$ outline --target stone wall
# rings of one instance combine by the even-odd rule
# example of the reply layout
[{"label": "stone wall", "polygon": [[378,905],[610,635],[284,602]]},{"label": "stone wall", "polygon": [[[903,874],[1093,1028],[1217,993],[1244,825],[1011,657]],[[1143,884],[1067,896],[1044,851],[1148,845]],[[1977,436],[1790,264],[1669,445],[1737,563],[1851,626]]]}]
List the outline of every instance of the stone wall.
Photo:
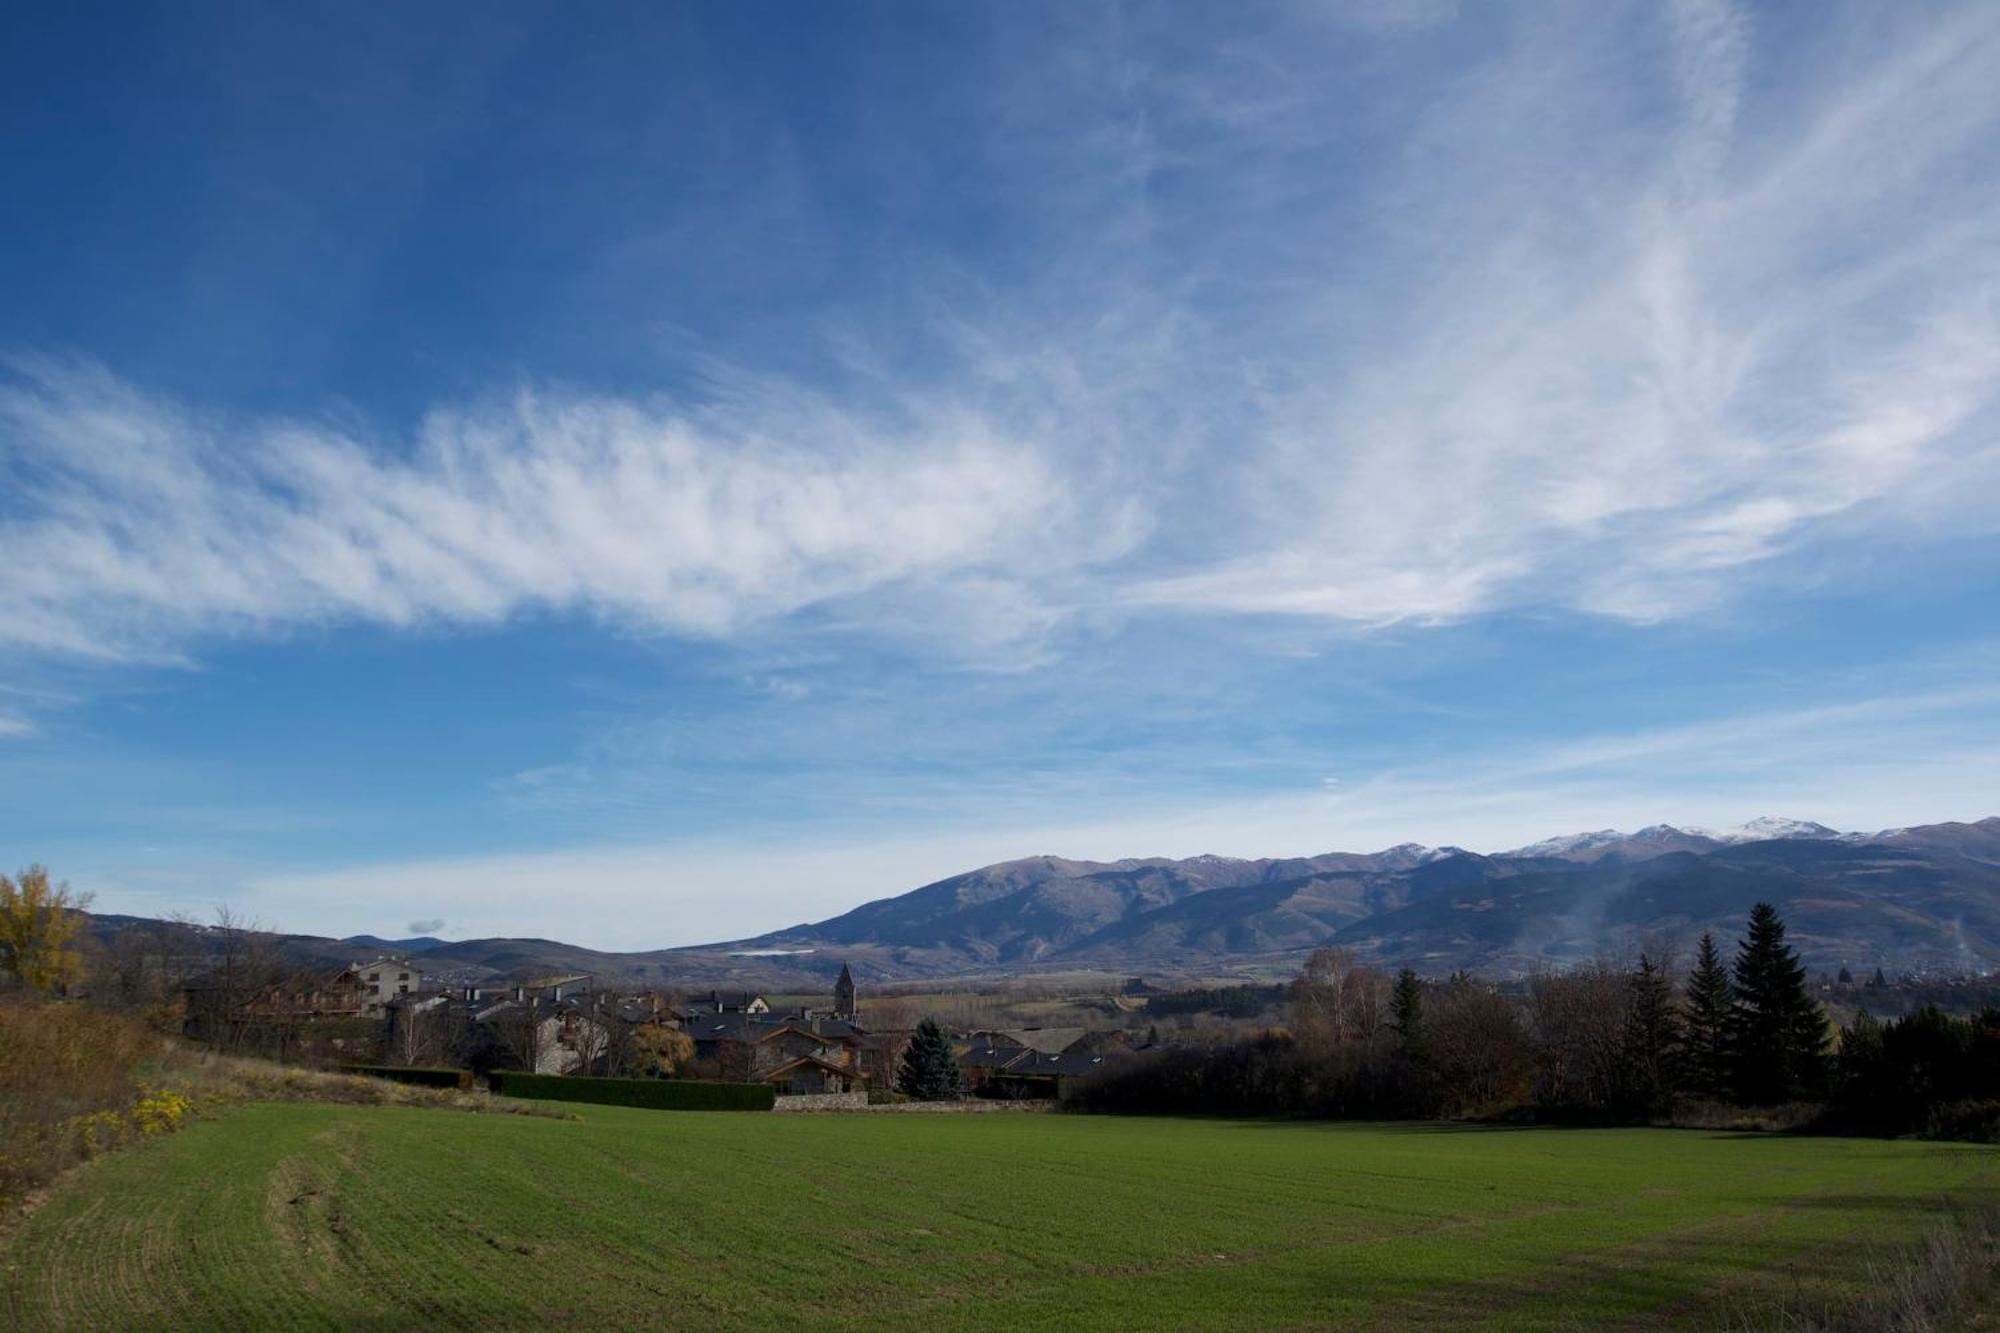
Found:
[{"label": "stone wall", "polygon": [[773,1109],[780,1112],[791,1111],[823,1111],[868,1109],[867,1095],[865,1091],[843,1093],[782,1095],[776,1097]]}]

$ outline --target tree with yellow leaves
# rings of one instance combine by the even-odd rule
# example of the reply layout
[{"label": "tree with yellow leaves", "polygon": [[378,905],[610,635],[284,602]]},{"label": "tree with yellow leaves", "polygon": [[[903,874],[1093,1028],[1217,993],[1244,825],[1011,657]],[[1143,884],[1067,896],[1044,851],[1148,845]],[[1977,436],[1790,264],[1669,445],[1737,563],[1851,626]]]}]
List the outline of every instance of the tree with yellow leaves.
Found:
[{"label": "tree with yellow leaves", "polygon": [[694,1053],[694,1041],[685,1033],[676,1029],[654,1026],[643,1026],[633,1030],[628,1039],[628,1062],[632,1071],[642,1076],[666,1078],[679,1071],[691,1060]]},{"label": "tree with yellow leaves", "polygon": [[0,874],[0,976],[39,990],[59,990],[76,982],[82,974],[82,953],[73,945],[86,923],[82,910],[90,903],[89,895],[75,895],[66,883],[51,886],[46,868],[31,864],[16,880]]}]

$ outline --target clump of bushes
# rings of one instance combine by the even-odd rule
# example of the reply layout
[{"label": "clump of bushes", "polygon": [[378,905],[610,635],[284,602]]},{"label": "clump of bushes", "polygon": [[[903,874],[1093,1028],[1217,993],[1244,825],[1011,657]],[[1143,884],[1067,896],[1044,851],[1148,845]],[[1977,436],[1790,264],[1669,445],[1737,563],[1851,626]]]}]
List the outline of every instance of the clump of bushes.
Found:
[{"label": "clump of bushes", "polygon": [[2000,1143],[2000,1099],[1978,1099],[1952,1102],[1936,1108],[1928,1117],[1925,1129],[1926,1137],[1968,1141],[1980,1143]]}]

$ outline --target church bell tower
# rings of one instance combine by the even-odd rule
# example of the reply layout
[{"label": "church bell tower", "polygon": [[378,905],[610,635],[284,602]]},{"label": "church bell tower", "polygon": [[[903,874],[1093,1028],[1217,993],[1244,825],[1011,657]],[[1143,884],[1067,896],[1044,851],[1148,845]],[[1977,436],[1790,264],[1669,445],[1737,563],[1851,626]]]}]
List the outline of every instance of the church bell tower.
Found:
[{"label": "church bell tower", "polygon": [[835,985],[833,1011],[836,1018],[849,1022],[856,1021],[856,1004],[855,985],[848,967],[844,962],[841,971]]}]

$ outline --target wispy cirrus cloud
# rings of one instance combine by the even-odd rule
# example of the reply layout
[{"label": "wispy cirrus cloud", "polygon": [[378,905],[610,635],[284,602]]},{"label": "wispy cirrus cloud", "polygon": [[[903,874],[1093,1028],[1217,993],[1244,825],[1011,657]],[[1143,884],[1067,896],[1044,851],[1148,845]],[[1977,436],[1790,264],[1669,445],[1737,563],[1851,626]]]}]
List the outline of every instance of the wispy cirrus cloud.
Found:
[{"label": "wispy cirrus cloud", "polygon": [[[1829,9],[1815,32],[1765,30],[1776,18],[1718,0],[1470,12],[1427,5],[1422,24],[1375,34],[1384,6],[1349,6],[1347,25],[1263,13],[1195,53],[1144,26],[1113,25],[1029,89],[991,90],[1011,108],[988,147],[997,171],[1040,201],[1043,227],[1009,281],[937,279],[952,263],[908,264],[901,303],[948,351],[829,309],[830,374],[720,374],[704,397],[523,392],[486,407],[439,403],[412,438],[384,440],[306,420],[245,422],[146,394],[93,368],[31,361],[0,395],[1,515],[0,642],[39,652],[165,658],[204,636],[276,634],[301,623],[491,624],[538,609],[582,613],[634,632],[724,635],[811,611],[828,623],[919,628],[991,662],[1025,662],[1071,614],[1280,613],[1362,625],[1451,620],[1543,605],[1644,622],[1694,614],[1781,560],[1828,542],[1992,526],[1967,498],[2000,483],[1994,440],[2000,361],[1999,9],[1972,4],[1893,16]],[[1369,80],[1357,95],[1322,76],[1336,55]],[[1492,43],[1450,39],[1473,22],[1491,25]]]},{"label": "wispy cirrus cloud", "polygon": [[[1993,483],[1996,388],[2000,382],[2000,240],[1989,222],[2000,202],[2000,100],[1988,75],[2000,53],[2000,16],[1989,7],[1962,8],[1879,34],[1867,57],[1785,49],[1799,34],[1759,39],[1754,10],[1693,1],[1658,10],[1522,15],[1494,61],[1455,80],[1413,129],[1405,168],[1373,193],[1365,238],[1380,245],[1372,288],[1339,294],[1359,315],[1329,314],[1345,342],[1319,369],[1294,359],[1285,378],[1308,387],[1267,400],[1263,430],[1234,473],[1240,509],[1260,516],[1268,538],[1139,585],[1147,601],[1383,623],[1551,604],[1638,620],[1670,618],[1710,603],[1765,562],[1823,538],[1829,521],[1893,503],[1949,474],[1961,493]],[[1829,11],[1830,27],[1853,29],[1863,17]]]},{"label": "wispy cirrus cloud", "polygon": [[408,449],[383,449],[319,424],[212,420],[142,394],[94,368],[38,363],[0,393],[15,511],[0,518],[0,543],[17,555],[0,585],[0,640],[32,649],[105,656],[167,655],[198,635],[271,633],[309,622],[490,624],[532,609],[580,612],[641,631],[719,635],[754,621],[895,587],[915,596],[943,580],[1006,583],[1116,553],[1134,531],[1094,515],[1089,530],[1045,442],[945,399],[911,398],[873,416],[789,391],[754,402],[735,391],[697,410],[650,402],[525,392],[485,410],[437,410]]}]

